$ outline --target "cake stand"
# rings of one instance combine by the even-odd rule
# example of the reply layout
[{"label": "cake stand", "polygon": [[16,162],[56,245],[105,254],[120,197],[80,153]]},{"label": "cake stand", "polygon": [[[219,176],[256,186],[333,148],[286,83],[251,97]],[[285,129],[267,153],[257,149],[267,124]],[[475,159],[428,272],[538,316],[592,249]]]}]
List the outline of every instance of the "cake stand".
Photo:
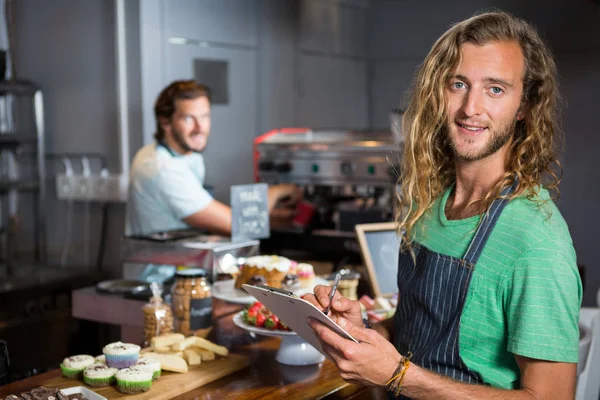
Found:
[{"label": "cake stand", "polygon": [[[213,283],[212,297],[229,302],[230,303],[245,305],[253,304],[257,300],[251,295],[246,292],[242,289],[236,289],[234,286],[235,280],[229,280],[227,281],[222,281]],[[291,289],[296,295],[301,296],[307,293],[312,293],[313,288],[302,287],[298,286]],[[328,281],[317,276],[314,281],[314,285],[329,285]]]},{"label": "cake stand", "polygon": [[271,330],[246,324],[243,319],[243,312],[238,312],[233,319],[234,324],[243,329],[255,334],[266,336],[277,336],[282,338],[280,345],[275,358],[277,362],[287,365],[299,366],[317,364],[323,362],[325,358],[323,354],[305,341],[293,331]]}]

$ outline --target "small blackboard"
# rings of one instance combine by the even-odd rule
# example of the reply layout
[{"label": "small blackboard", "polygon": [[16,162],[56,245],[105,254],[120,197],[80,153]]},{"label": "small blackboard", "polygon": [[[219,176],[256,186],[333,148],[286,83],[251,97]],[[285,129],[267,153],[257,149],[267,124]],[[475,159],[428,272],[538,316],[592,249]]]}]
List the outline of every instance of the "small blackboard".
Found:
[{"label": "small blackboard", "polygon": [[250,184],[248,185],[237,185],[231,187],[231,197],[232,229],[231,238],[232,242],[236,242],[251,239],[261,239],[270,237],[270,231],[267,192],[268,190],[268,184]]},{"label": "small blackboard", "polygon": [[390,222],[388,223],[358,224],[355,228],[360,247],[362,257],[368,272],[371,285],[375,297],[388,296],[398,291],[397,279],[398,267],[398,260],[400,244],[400,239],[396,231],[396,223]]}]

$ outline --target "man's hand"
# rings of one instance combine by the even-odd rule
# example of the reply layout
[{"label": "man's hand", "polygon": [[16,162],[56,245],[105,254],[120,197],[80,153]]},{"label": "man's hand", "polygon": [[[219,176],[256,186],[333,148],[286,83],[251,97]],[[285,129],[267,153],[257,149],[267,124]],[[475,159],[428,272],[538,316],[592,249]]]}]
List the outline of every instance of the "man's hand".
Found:
[{"label": "man's hand", "polygon": [[285,208],[294,207],[303,197],[303,193],[301,188],[295,185],[291,184],[279,184],[268,187],[268,206],[269,212],[273,211],[279,203]]},{"label": "man's hand", "polygon": [[[339,325],[338,319],[343,318],[355,325],[363,328],[363,322],[360,308],[360,304],[358,301],[354,301],[342,296],[339,291],[336,291],[331,305],[329,317]],[[329,306],[329,296],[333,287],[321,285],[317,285],[314,289],[314,294],[307,294],[303,296],[303,299],[310,302],[322,311]]]},{"label": "man's hand", "polygon": [[361,384],[373,386],[384,386],[391,377],[402,358],[394,346],[388,341],[372,329],[368,329],[357,326],[343,318],[339,317],[336,323],[358,341],[358,343],[343,338],[323,324],[312,318],[308,321],[318,338],[324,351],[340,370],[340,376],[349,383]]}]

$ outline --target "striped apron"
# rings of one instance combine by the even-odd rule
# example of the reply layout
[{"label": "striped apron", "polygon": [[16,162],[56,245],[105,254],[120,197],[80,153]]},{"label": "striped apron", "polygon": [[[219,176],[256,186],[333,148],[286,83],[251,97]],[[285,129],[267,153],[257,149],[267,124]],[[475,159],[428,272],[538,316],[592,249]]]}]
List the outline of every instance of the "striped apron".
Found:
[{"label": "striped apron", "polygon": [[[411,361],[415,364],[432,371],[466,383],[483,383],[479,374],[469,369],[460,357],[459,350],[459,325],[473,271],[485,245],[498,219],[507,203],[507,199],[495,199],[480,224],[463,258],[456,258],[434,252],[416,243],[413,244],[416,264],[409,252],[400,252],[398,274],[399,300],[395,316],[395,345],[401,354],[414,353]],[[517,182],[504,189],[501,194],[506,195],[513,192]],[[388,398],[394,398],[393,394],[388,393]],[[399,399],[407,398],[400,394]]]}]

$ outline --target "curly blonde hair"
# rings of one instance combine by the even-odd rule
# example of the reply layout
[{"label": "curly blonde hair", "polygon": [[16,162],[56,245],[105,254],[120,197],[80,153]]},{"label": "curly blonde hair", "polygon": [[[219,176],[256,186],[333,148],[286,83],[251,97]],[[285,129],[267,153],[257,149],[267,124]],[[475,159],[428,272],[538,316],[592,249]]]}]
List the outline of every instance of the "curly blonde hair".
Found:
[{"label": "curly blonde hair", "polygon": [[517,121],[507,162],[505,175],[481,201],[482,208],[486,210],[493,200],[499,196],[502,188],[513,183],[518,178],[516,189],[509,199],[525,194],[533,200],[542,184],[557,196],[562,169],[557,158],[557,142],[561,139],[558,118],[558,90],[556,66],[549,50],[530,24],[505,12],[485,12],[455,24],[436,41],[417,73],[402,122],[402,130],[405,140],[401,163],[402,167],[399,182],[402,192],[399,196],[400,203],[396,219],[401,237],[403,250],[410,250],[415,224],[430,210],[436,199],[455,180],[455,156],[447,136],[447,105],[445,94],[448,80],[460,61],[460,46],[466,42],[481,45],[494,41],[511,41],[519,44],[525,59],[525,69],[521,105],[526,117]]}]

